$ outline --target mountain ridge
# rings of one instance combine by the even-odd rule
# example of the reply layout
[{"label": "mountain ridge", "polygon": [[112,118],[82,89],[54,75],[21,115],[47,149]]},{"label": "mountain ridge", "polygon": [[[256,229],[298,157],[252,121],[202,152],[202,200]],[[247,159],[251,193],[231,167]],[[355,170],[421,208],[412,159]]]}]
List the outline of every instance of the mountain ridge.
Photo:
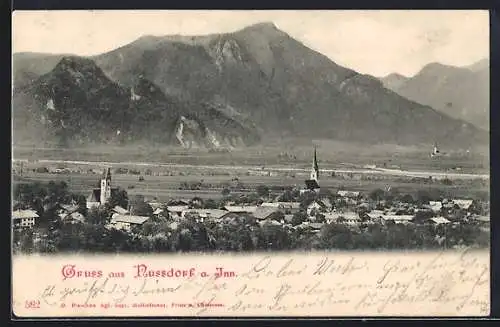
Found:
[{"label": "mountain ridge", "polygon": [[[380,80],[372,76],[361,74],[351,69],[340,66],[322,54],[305,46],[272,24],[259,24],[231,33],[196,36],[144,36],[126,45],[99,55],[89,57],[108,79],[125,90],[116,98],[129,97],[138,75],[151,82],[168,98],[176,99],[185,106],[194,108],[195,113],[207,115],[208,121],[200,120],[201,125],[213,126],[218,116],[209,114],[214,107],[221,106],[237,114],[227,121],[233,140],[226,143],[242,144],[237,138],[255,139],[255,131],[259,130],[260,141],[264,142],[271,137],[285,138],[290,136],[308,138],[328,138],[363,142],[367,144],[380,143],[414,144],[439,142],[443,144],[487,142],[487,135],[470,124],[446,116],[429,107],[407,99],[385,88]],[[17,73],[30,74],[30,65],[18,67]],[[237,123],[236,117],[245,117],[245,124]],[[179,129],[168,127],[170,134]],[[146,105],[146,111],[153,110],[150,105]],[[102,101],[106,102],[111,100],[103,96]],[[227,135],[221,130],[219,135]]]},{"label": "mountain ridge", "polygon": [[404,97],[422,104],[428,105],[445,114],[451,117],[461,119],[471,123],[485,130],[489,130],[489,59],[484,59],[470,65],[462,67],[433,63],[424,66],[418,73],[411,77],[397,81],[394,79],[394,75],[389,75],[381,79],[385,86]]}]

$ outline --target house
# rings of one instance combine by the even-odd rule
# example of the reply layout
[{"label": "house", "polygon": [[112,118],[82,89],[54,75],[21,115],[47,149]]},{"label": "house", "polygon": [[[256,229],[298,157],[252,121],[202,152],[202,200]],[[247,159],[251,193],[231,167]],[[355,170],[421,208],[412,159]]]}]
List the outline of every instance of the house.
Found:
[{"label": "house", "polygon": [[108,202],[115,193],[119,190],[111,187],[111,171],[109,167],[105,172],[100,182],[100,188],[93,189],[86,199],[86,205],[88,209],[90,209],[101,206]]},{"label": "house", "polygon": [[359,224],[361,222],[361,218],[358,216],[360,215],[355,212],[348,211],[346,212],[336,212],[326,213],[325,216],[326,221],[329,222],[341,223],[351,225]]},{"label": "house", "polygon": [[266,225],[275,226],[281,226],[281,223],[275,220],[267,219],[269,220],[261,220],[257,223],[262,226]]},{"label": "house", "polygon": [[435,224],[447,224],[451,222],[447,219],[443,217],[433,217],[429,219],[429,221]]},{"label": "house", "polygon": [[339,190],[337,193],[338,196],[347,199],[356,199],[359,197],[360,193],[361,192],[355,191]]},{"label": "house", "polygon": [[349,225],[359,225],[357,224],[361,223],[361,219],[357,213],[356,212],[348,211],[349,212],[340,213],[340,217],[337,220],[337,222],[343,223]]},{"label": "house", "polygon": [[321,229],[324,225],[323,223],[316,223],[304,222],[296,227],[301,230],[303,232],[311,234],[315,234],[319,233]]},{"label": "house", "polygon": [[453,202],[453,204],[457,206],[461,209],[468,210],[471,206],[473,204],[473,200],[465,199],[455,199],[451,202]]},{"label": "house", "polygon": [[443,205],[441,201],[429,201],[429,205],[430,209],[434,212],[440,212],[441,208],[442,210]]},{"label": "house", "polygon": [[111,227],[118,229],[122,229],[130,232],[133,226],[142,226],[145,222],[149,220],[149,217],[143,216],[124,215],[118,214],[114,213],[116,214],[113,214],[110,223]]},{"label": "house", "polygon": [[323,202],[319,200],[315,200],[308,206],[306,211],[308,216],[310,216],[314,214],[316,212],[327,212],[329,211],[327,207]]},{"label": "house", "polygon": [[240,213],[252,213],[256,211],[258,207],[256,206],[241,206],[231,205],[227,205],[223,208],[229,212]]},{"label": "house", "polygon": [[198,221],[202,222],[206,220],[218,220],[225,216],[229,212],[225,210],[215,209],[188,209],[184,211],[183,210],[182,217],[187,217],[188,215],[192,215],[196,217]]},{"label": "house", "polygon": [[166,207],[167,211],[169,214],[171,218],[179,218],[183,217],[183,212],[190,209],[188,205],[170,205]]},{"label": "house", "polygon": [[127,209],[121,208],[123,207],[116,205],[118,206],[116,206],[111,210],[115,213],[117,213],[123,215],[129,214],[129,211]]},{"label": "house", "polygon": [[261,207],[269,207],[276,208],[283,212],[287,214],[292,214],[296,212],[300,211],[300,202],[265,202],[261,204]]},{"label": "house", "polygon": [[153,211],[153,215],[156,215],[157,216],[163,213],[164,211],[162,208],[158,208]]},{"label": "house", "polygon": [[70,223],[83,223],[85,219],[85,217],[79,211],[78,213],[79,208],[80,208],[78,204],[59,204],[58,216],[62,221]]},{"label": "house", "polygon": [[371,218],[369,219],[374,219],[381,218],[385,213],[384,211],[380,210],[373,210],[366,214]]},{"label": "house", "polygon": [[59,214],[59,216],[61,219],[63,221],[67,223],[84,223],[85,221],[85,216],[79,212],[73,212],[69,214]]},{"label": "house", "polygon": [[167,206],[187,206],[189,205],[189,201],[187,200],[172,200],[167,203]]},{"label": "house", "polygon": [[12,224],[14,229],[19,230],[27,228],[33,228],[36,223],[36,219],[40,217],[39,216],[34,210],[16,210],[12,212]]},{"label": "house", "polygon": [[242,222],[246,222],[246,223],[251,225],[251,224],[255,223],[255,217],[254,217],[249,213],[248,213],[227,212],[226,214],[217,220],[217,222],[222,222],[226,224],[241,224]]},{"label": "house", "polygon": [[380,217],[386,222],[389,221],[394,221],[395,223],[406,224],[411,223],[414,217],[413,215],[399,215],[389,214],[385,214]]},{"label": "house", "polygon": [[258,220],[267,220],[271,219],[282,220],[280,219],[284,216],[283,214],[279,209],[270,207],[259,207],[251,214]]}]

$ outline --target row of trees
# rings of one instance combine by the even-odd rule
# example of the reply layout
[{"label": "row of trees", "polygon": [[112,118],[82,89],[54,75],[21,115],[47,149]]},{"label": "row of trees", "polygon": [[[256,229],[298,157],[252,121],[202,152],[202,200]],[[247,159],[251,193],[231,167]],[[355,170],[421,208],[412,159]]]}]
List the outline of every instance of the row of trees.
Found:
[{"label": "row of trees", "polygon": [[50,228],[43,236],[40,232],[28,230],[14,233],[14,251],[23,253],[38,252],[47,252],[51,253],[72,251],[95,252],[154,252],[227,251],[231,252],[260,251],[316,250],[341,249],[345,250],[426,249],[438,249],[462,246],[489,247],[489,232],[475,225],[434,225],[370,224],[362,225],[355,228],[336,223],[324,224],[319,232],[309,229],[297,229],[275,224],[258,225],[248,217],[241,217],[228,223],[197,222],[193,219],[188,219],[175,226],[167,222],[149,222],[132,233],[112,229],[108,230],[102,222],[79,224],[70,224],[62,223],[56,228]]}]

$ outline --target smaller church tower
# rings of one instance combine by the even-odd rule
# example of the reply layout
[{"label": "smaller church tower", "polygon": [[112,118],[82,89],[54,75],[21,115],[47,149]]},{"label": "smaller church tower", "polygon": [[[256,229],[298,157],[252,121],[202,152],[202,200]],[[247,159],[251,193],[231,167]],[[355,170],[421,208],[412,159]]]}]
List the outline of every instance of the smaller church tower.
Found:
[{"label": "smaller church tower", "polygon": [[440,153],[437,143],[435,141],[434,145],[433,150],[431,154],[431,157],[434,157],[439,155]]},{"label": "smaller church tower", "polygon": [[101,205],[102,205],[109,201],[111,197],[111,172],[110,168],[107,168],[103,177],[101,180],[100,201]]},{"label": "smaller church tower", "polygon": [[319,179],[319,169],[317,161],[317,159],[316,146],[314,149],[314,154],[312,166],[310,177],[311,180],[315,180],[317,183]]}]

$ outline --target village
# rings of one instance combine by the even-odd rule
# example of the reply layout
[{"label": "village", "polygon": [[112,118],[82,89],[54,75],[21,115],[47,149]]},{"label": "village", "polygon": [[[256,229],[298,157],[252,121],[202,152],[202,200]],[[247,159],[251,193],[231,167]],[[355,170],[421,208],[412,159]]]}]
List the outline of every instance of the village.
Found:
[{"label": "village", "polygon": [[[307,235],[319,235],[326,225],[341,225],[354,233],[359,233],[369,225],[386,226],[394,225],[403,226],[419,225],[424,226],[451,226],[472,225],[489,234],[489,203],[481,200],[456,198],[444,199],[414,198],[405,194],[394,195],[389,186],[366,194],[358,191],[324,189],[320,187],[320,173],[315,148],[309,180],[305,180],[305,188],[287,190],[276,196],[271,196],[268,189],[260,186],[252,196],[241,196],[237,197],[226,194],[221,201],[194,197],[190,199],[170,199],[167,203],[140,195],[128,196],[126,191],[113,187],[112,168],[105,169],[98,188],[90,190],[85,198],[75,199],[75,197],[52,204],[52,212],[57,215],[51,220],[71,225],[96,222],[92,215],[101,217],[99,223],[107,230],[118,230],[131,236],[144,234],[144,230],[156,225],[166,226],[171,232],[181,228],[186,221],[208,226],[244,223],[248,225],[263,227],[275,226],[292,233]],[[12,215],[12,226],[16,232],[36,229],[42,214],[19,199],[15,199]]]}]

